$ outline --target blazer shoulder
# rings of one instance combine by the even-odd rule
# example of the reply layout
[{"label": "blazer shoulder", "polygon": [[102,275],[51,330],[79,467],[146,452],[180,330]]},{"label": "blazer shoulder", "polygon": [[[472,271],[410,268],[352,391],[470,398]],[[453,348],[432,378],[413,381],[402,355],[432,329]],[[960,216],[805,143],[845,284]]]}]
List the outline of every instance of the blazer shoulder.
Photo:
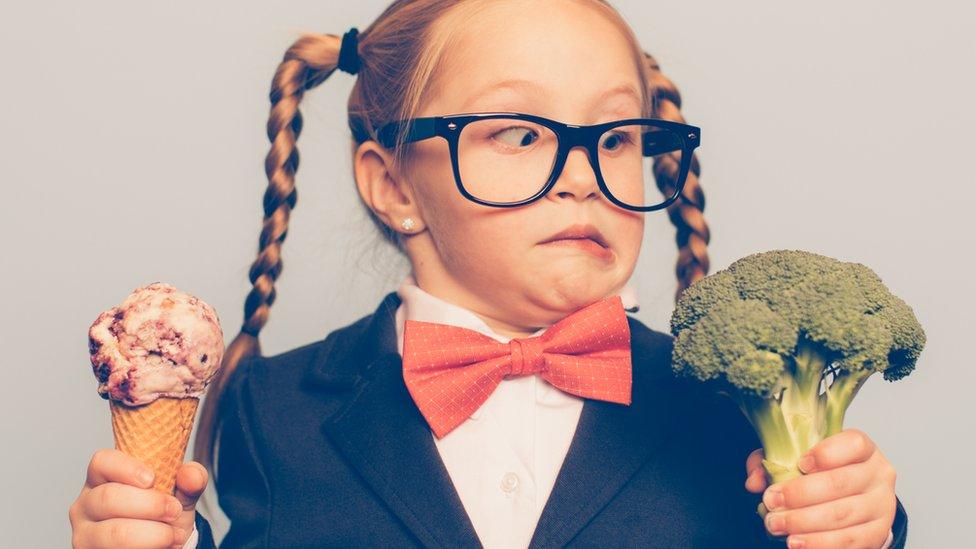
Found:
[{"label": "blazer shoulder", "polygon": [[674,337],[669,333],[661,331],[651,328],[635,317],[627,316],[630,328],[632,341],[635,344],[642,344],[647,347],[658,348],[665,348],[670,351],[673,344]]},{"label": "blazer shoulder", "polygon": [[337,362],[329,358],[333,353],[341,351],[345,357],[359,341],[372,313],[330,332],[325,338],[270,356],[252,356],[242,359],[227,380],[220,399],[220,415],[225,418],[234,415],[229,411],[234,409],[245,417],[239,418],[254,438],[261,437],[265,444],[291,432],[289,426],[295,424],[311,424],[315,418],[325,417],[342,398],[331,398],[341,393],[324,394],[308,382],[313,373],[322,369],[324,364]]},{"label": "blazer shoulder", "polygon": [[675,337],[669,333],[650,328],[638,319],[628,316],[631,330],[632,349],[635,365],[635,372],[640,372],[654,382],[664,382],[670,385],[672,391],[685,393],[685,399],[690,399],[698,410],[709,410],[718,409],[724,411],[736,408],[730,399],[710,389],[696,379],[677,376],[672,369],[672,360]]},{"label": "blazer shoulder", "polygon": [[641,371],[656,379],[671,377],[671,361],[674,338],[670,334],[653,329],[634,317],[628,316],[631,338],[631,349],[635,365],[635,371]]},{"label": "blazer shoulder", "polygon": [[325,338],[315,341],[269,356],[257,356],[246,359],[248,373],[252,383],[262,384],[267,390],[274,392],[287,388],[291,390],[304,382],[308,373],[327,362],[333,353],[340,350],[346,350],[357,343],[364,334],[373,314],[369,313],[328,333]]}]

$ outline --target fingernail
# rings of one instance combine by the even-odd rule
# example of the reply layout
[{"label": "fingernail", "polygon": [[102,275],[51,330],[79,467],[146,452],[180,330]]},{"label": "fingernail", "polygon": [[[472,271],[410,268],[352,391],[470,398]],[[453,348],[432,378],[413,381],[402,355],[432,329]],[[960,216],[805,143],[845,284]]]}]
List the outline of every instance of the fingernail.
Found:
[{"label": "fingernail", "polygon": [[805,542],[799,538],[790,537],[787,541],[787,547],[790,549],[801,549],[805,546]]},{"label": "fingernail", "polygon": [[809,473],[813,471],[815,467],[815,461],[813,455],[807,454],[800,458],[797,464],[799,469],[804,473]]},{"label": "fingernail", "polygon": [[785,499],[781,491],[777,488],[768,488],[764,494],[763,501],[769,511],[771,511],[783,507],[785,503]]},{"label": "fingernail", "polygon": [[180,516],[182,512],[182,506],[176,499],[172,499],[167,503],[166,512],[167,510],[167,515],[170,519],[174,519]]},{"label": "fingernail", "polygon": [[174,527],[174,534],[176,542],[181,545],[186,542],[188,536],[187,532],[183,529],[178,527]]},{"label": "fingernail", "polygon": [[153,472],[147,469],[141,469],[138,473],[139,481],[144,485],[151,485],[154,479],[154,475]]},{"label": "fingernail", "polygon": [[774,535],[779,535],[784,533],[785,524],[781,513],[768,513],[766,516],[766,527],[769,532]]}]

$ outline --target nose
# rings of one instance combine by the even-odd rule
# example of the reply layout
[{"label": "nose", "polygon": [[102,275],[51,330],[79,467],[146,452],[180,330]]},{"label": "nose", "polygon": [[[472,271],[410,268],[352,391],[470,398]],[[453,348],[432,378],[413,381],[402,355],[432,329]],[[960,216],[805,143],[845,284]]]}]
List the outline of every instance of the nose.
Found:
[{"label": "nose", "polygon": [[577,145],[568,152],[565,162],[552,189],[548,193],[547,197],[556,201],[566,198],[587,199],[591,197],[599,197],[601,192],[598,185],[594,166],[589,158],[588,150],[582,145]]}]

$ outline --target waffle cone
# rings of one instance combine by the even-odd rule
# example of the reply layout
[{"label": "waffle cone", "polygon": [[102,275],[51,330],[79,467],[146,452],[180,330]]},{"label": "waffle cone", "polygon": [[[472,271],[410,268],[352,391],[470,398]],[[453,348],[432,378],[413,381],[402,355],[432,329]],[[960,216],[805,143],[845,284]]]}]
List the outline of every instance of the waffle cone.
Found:
[{"label": "waffle cone", "polygon": [[155,472],[154,489],[169,495],[173,495],[176,473],[182,463],[192,428],[199,399],[191,397],[185,398],[174,398],[162,397],[142,406],[130,407],[110,400],[113,430],[116,448],[140,460]]}]

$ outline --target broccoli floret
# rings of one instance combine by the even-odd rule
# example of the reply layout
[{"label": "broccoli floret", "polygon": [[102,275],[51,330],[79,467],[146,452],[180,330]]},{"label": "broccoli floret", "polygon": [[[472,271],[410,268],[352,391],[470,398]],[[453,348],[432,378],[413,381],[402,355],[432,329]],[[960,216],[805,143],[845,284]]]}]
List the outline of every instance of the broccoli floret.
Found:
[{"label": "broccoli floret", "polygon": [[844,414],[860,388],[873,373],[881,372],[888,381],[900,379],[912,372],[925,343],[926,335],[910,307],[890,291],[869,267],[799,250],[775,250],[742,257],[725,269],[696,281],[681,294],[671,318],[671,333],[675,336],[672,365],[676,375],[698,379],[733,399],[757,431],[765,452],[764,466],[775,483],[803,474],[797,468],[798,459],[819,441],[842,430]]}]

